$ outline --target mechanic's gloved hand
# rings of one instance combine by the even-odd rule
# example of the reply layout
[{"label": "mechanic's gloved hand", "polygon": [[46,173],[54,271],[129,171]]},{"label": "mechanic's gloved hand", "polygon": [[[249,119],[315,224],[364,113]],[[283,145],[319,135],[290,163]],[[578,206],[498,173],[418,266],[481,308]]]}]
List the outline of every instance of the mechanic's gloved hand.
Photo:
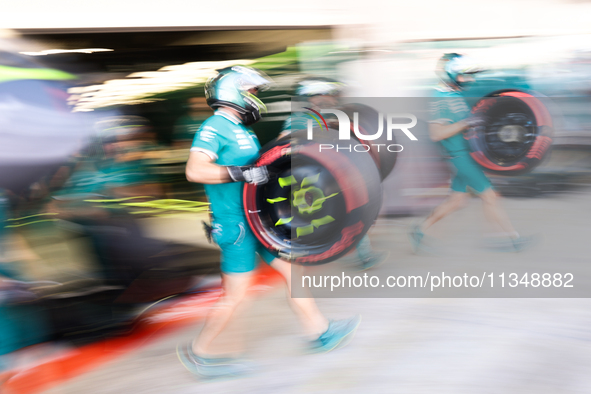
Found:
[{"label": "mechanic's gloved hand", "polygon": [[233,181],[238,182],[242,182],[251,183],[256,185],[260,184],[264,184],[268,182],[270,178],[270,175],[267,166],[263,166],[257,167],[253,165],[248,166],[228,166],[227,169],[230,176]]},{"label": "mechanic's gloved hand", "polygon": [[486,119],[482,116],[474,115],[464,120],[470,128],[482,126],[484,126],[486,122]]}]

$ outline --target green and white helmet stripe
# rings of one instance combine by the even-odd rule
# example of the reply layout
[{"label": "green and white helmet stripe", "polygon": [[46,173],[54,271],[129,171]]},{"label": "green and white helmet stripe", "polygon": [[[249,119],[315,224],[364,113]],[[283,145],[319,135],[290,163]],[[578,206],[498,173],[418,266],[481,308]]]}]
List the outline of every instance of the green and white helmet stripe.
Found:
[{"label": "green and white helmet stripe", "polygon": [[243,99],[247,102],[253,106],[259,107],[258,108],[260,113],[265,113],[267,112],[267,108],[265,104],[256,96],[248,92],[243,92]]}]

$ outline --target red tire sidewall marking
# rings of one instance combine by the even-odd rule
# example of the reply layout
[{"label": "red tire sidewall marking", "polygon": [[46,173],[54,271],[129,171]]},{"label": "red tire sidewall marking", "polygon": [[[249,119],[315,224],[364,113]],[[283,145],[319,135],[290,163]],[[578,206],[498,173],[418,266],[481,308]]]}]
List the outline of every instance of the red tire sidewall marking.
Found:
[{"label": "red tire sidewall marking", "polygon": [[500,94],[500,96],[511,97],[519,98],[520,99],[527,104],[534,114],[536,121],[538,127],[545,126],[552,127],[552,120],[551,116],[546,107],[539,99],[532,95],[524,92],[512,91],[510,92],[505,92]]},{"label": "red tire sidewall marking", "polygon": [[318,261],[332,257],[344,251],[354,243],[355,237],[362,233],[365,227],[363,221],[358,221],[358,222],[345,228],[341,232],[342,236],[340,240],[334,243],[329,250],[319,254],[297,258],[294,261],[301,264],[317,262]]},{"label": "red tire sidewall marking", "polygon": [[[245,183],[243,190],[243,202],[245,213],[248,223],[256,237],[266,249],[279,250],[274,244],[272,238],[268,236],[261,221],[256,202],[257,185]],[[267,165],[271,164],[286,154],[286,150],[291,147],[290,141],[285,144],[276,146],[266,152],[257,160],[256,165],[259,166]]]},{"label": "red tire sidewall marking", "polygon": [[267,237],[256,206],[256,185],[246,184],[243,191],[243,200],[245,211],[245,213],[248,223],[254,234],[261,243],[266,249],[277,249],[272,243],[271,239]]}]

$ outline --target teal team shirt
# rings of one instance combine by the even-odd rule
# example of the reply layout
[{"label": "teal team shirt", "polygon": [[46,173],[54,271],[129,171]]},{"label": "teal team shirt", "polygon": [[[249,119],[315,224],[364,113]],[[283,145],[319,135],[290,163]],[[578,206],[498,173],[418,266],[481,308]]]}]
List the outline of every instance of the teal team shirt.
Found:
[{"label": "teal team shirt", "polygon": [[[491,183],[484,173],[482,169],[474,160],[470,155],[470,147],[468,142],[461,132],[439,142],[450,157],[453,174],[451,185],[452,191],[464,193],[471,192],[476,194],[480,194],[492,187]],[[431,103],[431,123],[450,124],[456,123],[470,116],[471,114],[470,108],[461,94],[445,87],[439,87],[436,91],[433,99]]]},{"label": "teal team shirt", "polygon": [[[260,144],[252,129],[243,125],[240,121],[232,116],[221,111],[217,112],[203,123],[195,135],[192,146],[190,151],[201,151],[214,159],[215,163],[222,166],[243,166],[253,164],[259,156]],[[218,184],[208,184],[204,185],[206,193],[211,204],[211,208],[216,219],[228,217],[244,217],[242,198],[242,181]]]},{"label": "teal team shirt", "polygon": [[[463,97],[459,92],[443,87],[438,87],[435,91],[434,96],[431,101],[430,114],[431,119],[430,123],[451,124],[456,123],[469,117],[471,113],[468,105]],[[464,137],[462,132],[439,142],[450,156],[456,156],[459,154],[469,154],[470,149],[467,141]]]}]

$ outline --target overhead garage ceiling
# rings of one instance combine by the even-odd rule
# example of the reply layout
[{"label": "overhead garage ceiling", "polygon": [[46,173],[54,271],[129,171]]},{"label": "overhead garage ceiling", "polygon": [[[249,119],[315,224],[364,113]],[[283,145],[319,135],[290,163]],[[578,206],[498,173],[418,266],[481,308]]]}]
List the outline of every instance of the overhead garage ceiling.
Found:
[{"label": "overhead garage ceiling", "polygon": [[331,38],[331,28],[314,26],[309,28],[304,27],[292,28],[214,28],[182,28],[178,27],[98,29],[21,29],[16,31],[24,38],[32,40],[44,49],[61,49],[68,50],[90,48],[105,48],[113,51],[89,53],[69,53],[53,54],[40,57],[44,63],[71,72],[105,72],[125,73],[156,70],[167,65],[201,61],[218,61],[240,59],[252,59],[284,51],[286,47],[291,46],[303,41],[326,40]]}]

